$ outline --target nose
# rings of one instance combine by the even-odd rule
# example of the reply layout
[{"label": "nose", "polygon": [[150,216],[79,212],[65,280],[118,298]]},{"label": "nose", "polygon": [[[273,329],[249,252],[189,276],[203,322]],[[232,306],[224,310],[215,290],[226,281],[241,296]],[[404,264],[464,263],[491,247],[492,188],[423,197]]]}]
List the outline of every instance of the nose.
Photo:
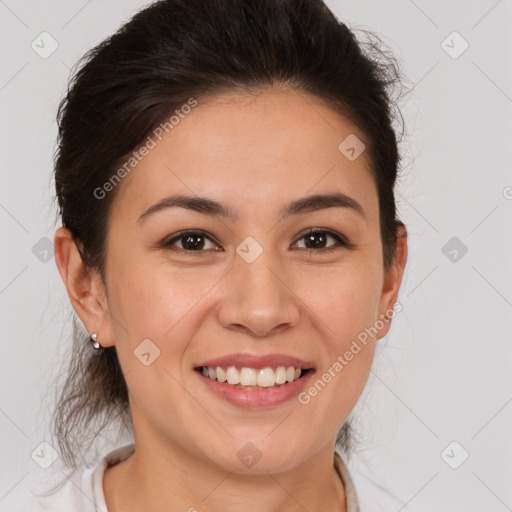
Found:
[{"label": "nose", "polygon": [[291,283],[286,282],[286,275],[269,256],[270,251],[264,251],[256,260],[249,264],[237,255],[234,261],[234,266],[223,281],[222,286],[222,297],[217,312],[218,320],[225,328],[242,332],[258,337],[266,337],[274,333],[280,332],[297,325],[300,319],[300,299],[293,291]]}]

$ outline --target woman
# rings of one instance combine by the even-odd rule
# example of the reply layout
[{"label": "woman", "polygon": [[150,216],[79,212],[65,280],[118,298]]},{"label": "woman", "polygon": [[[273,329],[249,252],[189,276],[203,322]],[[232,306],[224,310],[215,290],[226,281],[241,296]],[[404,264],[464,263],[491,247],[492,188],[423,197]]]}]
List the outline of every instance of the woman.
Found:
[{"label": "woman", "polygon": [[[86,55],[59,109],[59,143],[55,163],[55,182],[62,226],[55,232],[55,259],[72,305],[87,333],[76,330],[75,352],[53,421],[62,459],[74,470],[55,491],[32,502],[30,510],[51,506],[68,511],[224,511],[359,510],[357,493],[344,460],[350,449],[348,417],[365,387],[377,342],[389,331],[407,258],[407,231],[396,217],[394,190],[399,158],[387,86],[396,82],[395,66],[365,55],[351,31],[319,0],[212,1],[164,0],[150,5]],[[82,465],[81,452],[90,421],[102,417],[105,425],[116,419],[133,435],[133,442],[109,452],[93,466]]]}]

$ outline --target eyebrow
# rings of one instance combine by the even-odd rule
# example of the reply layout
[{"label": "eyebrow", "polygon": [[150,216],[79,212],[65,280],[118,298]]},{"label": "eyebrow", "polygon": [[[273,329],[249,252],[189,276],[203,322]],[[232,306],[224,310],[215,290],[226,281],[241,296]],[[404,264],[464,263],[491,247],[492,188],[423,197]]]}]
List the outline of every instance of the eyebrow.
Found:
[{"label": "eyebrow", "polygon": [[[237,212],[230,207],[209,198],[197,196],[189,196],[179,194],[164,198],[144,211],[136,222],[141,222],[157,212],[170,208],[179,207],[198,212],[206,215],[224,217],[234,221],[238,219]],[[306,196],[293,201],[281,209],[279,213],[281,220],[291,215],[296,215],[331,208],[339,208],[350,209],[366,219],[366,214],[361,204],[354,199],[342,193],[334,193],[332,194],[319,194]]]}]

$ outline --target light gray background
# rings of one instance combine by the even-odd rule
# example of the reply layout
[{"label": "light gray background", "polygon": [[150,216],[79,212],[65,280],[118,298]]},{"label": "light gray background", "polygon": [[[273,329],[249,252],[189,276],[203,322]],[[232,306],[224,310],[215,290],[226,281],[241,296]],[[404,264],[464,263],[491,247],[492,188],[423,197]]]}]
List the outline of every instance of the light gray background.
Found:
[{"label": "light gray background", "polygon": [[[403,305],[377,355],[368,385],[358,405],[356,422],[362,439],[351,466],[358,484],[366,473],[403,501],[402,511],[503,511],[512,509],[512,342],[511,224],[512,218],[511,129],[512,95],[512,0],[416,1],[329,0],[328,4],[349,27],[374,30],[397,53],[414,88],[402,107],[408,133],[402,145],[405,167],[397,191],[399,213],[409,230],[409,259],[399,299]],[[44,473],[30,456],[42,441],[48,441],[48,384],[60,367],[60,359],[71,334],[68,316],[68,299],[50,250],[44,263],[44,236],[53,241],[52,156],[56,134],[55,113],[68,79],[69,69],[84,52],[101,41],[148,1],[136,0],[31,2],[24,0],[0,0],[0,23],[2,63],[0,79],[1,151],[0,225],[1,233],[0,300],[2,345],[0,403],[0,510],[24,495],[31,479]],[[51,56],[44,60],[30,46],[43,31],[48,31],[60,46]],[[455,30],[470,46],[456,59],[448,55],[441,43]],[[453,236],[459,247],[456,261],[442,251]],[[462,48],[460,39],[447,39],[452,52]],[[457,469],[450,468],[458,462],[466,450],[470,457]],[[455,440],[459,444],[443,455],[444,449]],[[469,250],[462,256],[461,243]]]}]

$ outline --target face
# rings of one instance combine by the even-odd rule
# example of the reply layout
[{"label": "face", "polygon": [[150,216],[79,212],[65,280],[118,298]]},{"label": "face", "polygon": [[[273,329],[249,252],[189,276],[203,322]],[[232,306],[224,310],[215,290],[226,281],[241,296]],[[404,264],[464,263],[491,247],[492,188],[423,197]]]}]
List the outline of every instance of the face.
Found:
[{"label": "face", "polygon": [[[377,192],[365,151],[354,161],[337,148],[351,134],[364,143],[365,137],[352,123],[312,97],[289,91],[267,91],[251,96],[231,93],[198,103],[173,129],[153,138],[155,145],[119,185],[109,220],[107,241],[105,318],[98,330],[102,346],[115,345],[128,387],[136,441],[170,446],[197,459],[211,461],[230,471],[277,472],[294,467],[332,441],[361,394],[371,367],[376,341],[388,331],[390,323],[379,321],[395,302],[399,279],[388,283],[384,275]],[[222,206],[231,216],[204,206],[194,209],[176,205],[145,212],[163,200],[178,194],[192,199],[205,198]],[[222,367],[234,383],[238,374],[227,367],[241,370],[245,382],[262,382],[260,389],[242,388],[204,376],[200,366]],[[338,194],[338,200],[305,202],[286,212],[287,206],[312,195],[324,196]],[[275,380],[290,378],[289,367],[302,367],[304,375],[295,381],[269,387]],[[239,454],[263,454],[252,470]],[[385,324],[363,343],[362,331]],[[223,380],[223,371],[212,375]],[[344,207],[339,198],[346,195]]]}]

